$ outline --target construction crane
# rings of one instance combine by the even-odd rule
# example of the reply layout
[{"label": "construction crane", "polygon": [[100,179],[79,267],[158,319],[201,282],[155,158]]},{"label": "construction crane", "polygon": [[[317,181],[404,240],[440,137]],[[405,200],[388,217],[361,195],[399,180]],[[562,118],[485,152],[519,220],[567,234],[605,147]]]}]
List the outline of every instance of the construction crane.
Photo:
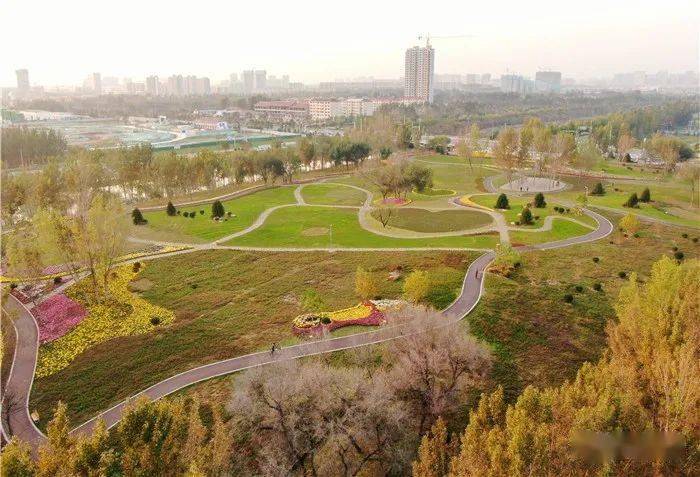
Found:
[{"label": "construction crane", "polygon": [[424,37],[426,40],[426,47],[429,47],[431,38],[434,39],[445,39],[468,38],[473,38],[473,35],[450,35],[436,36],[432,36],[429,34],[424,35],[420,35],[417,37],[419,41],[423,39]]}]

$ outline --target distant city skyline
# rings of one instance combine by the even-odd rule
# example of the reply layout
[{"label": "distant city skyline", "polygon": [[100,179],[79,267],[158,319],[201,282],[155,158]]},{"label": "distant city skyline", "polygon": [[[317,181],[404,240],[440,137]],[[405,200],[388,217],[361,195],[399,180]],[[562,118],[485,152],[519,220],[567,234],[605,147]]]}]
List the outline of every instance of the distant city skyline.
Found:
[{"label": "distant city skyline", "polygon": [[[540,70],[560,71],[571,78],[612,77],[617,73],[698,70],[700,11],[695,1],[670,0],[662,5],[646,0],[633,3],[592,0],[584,6],[561,8],[561,3],[550,0],[532,2],[496,1],[478,5],[437,0],[416,15],[414,9],[360,0],[345,12],[342,20],[319,2],[286,3],[273,1],[263,11],[259,5],[218,1],[194,8],[172,9],[164,2],[138,2],[127,0],[111,6],[109,22],[88,1],[46,2],[7,0],[3,6],[5,37],[16,39],[4,49],[0,81],[1,86],[15,86],[15,69],[29,69],[31,83],[46,86],[79,84],[89,72],[100,71],[102,75],[143,79],[154,74],[162,78],[190,72],[217,81],[247,69],[275,70],[307,84],[352,77],[399,78],[403,71],[402,51],[421,42],[418,35],[435,34],[433,45],[438,53],[435,63],[435,74],[508,73],[531,75]],[[81,28],[64,28],[53,21],[69,12]],[[444,36],[461,34],[461,38],[439,39]],[[163,18],[162,28],[151,19]]]}]

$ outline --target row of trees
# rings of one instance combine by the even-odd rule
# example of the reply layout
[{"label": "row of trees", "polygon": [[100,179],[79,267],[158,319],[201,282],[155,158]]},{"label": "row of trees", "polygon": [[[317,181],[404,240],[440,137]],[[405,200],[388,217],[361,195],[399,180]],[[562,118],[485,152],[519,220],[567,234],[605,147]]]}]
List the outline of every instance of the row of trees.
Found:
[{"label": "row of trees", "polygon": [[14,214],[24,207],[30,208],[24,215],[31,215],[36,208],[49,205],[55,209],[66,210],[75,205],[74,200],[84,202],[98,191],[112,190],[128,201],[149,198],[182,196],[234,182],[261,181],[268,183],[279,181],[291,182],[293,176],[302,168],[307,170],[325,167],[330,164],[350,166],[360,164],[370,153],[369,144],[345,139],[321,138],[317,140],[303,139],[297,148],[274,147],[266,151],[236,151],[220,155],[206,149],[193,156],[179,155],[173,152],[169,154],[154,154],[149,146],[131,147],[112,152],[98,151],[74,151],[62,161],[50,161],[41,171],[34,173],[3,174],[2,202],[3,218],[11,223]]},{"label": "row of trees", "polygon": [[506,170],[510,180],[515,171],[526,168],[532,163],[538,174],[548,175],[553,178],[567,165],[581,165],[582,160],[590,160],[588,156],[577,154],[577,147],[575,138],[572,133],[561,131],[555,133],[553,128],[544,124],[537,118],[530,118],[519,131],[510,127],[503,128],[499,133],[492,153],[497,164]]},{"label": "row of trees", "polygon": [[423,439],[413,468],[415,476],[555,475],[696,475],[700,466],[700,436],[700,330],[697,318],[697,305],[700,298],[700,261],[694,260],[680,265],[669,258],[663,258],[653,266],[651,278],[642,286],[634,275],[622,290],[616,308],[618,320],[608,328],[608,352],[596,364],[584,364],[574,380],[559,387],[543,389],[528,387],[512,405],[506,403],[501,389],[482,396],[477,408],[470,413],[469,424],[461,435],[450,435],[443,423],[438,422]]},{"label": "row of trees", "polygon": [[134,403],[127,408],[122,419],[116,428],[108,432],[103,421],[99,421],[90,435],[71,436],[65,405],[59,403],[54,417],[47,427],[47,443],[40,448],[37,462],[33,460],[28,445],[13,438],[2,452],[2,475],[11,477],[96,476],[129,475],[157,476],[184,475],[195,477],[207,475],[225,475],[230,469],[233,440],[220,411],[195,400],[164,400],[153,403],[143,400]]},{"label": "row of trees", "polygon": [[45,163],[48,158],[62,155],[67,149],[67,144],[64,137],[59,133],[52,129],[21,127],[2,127],[1,132],[1,138],[0,143],[2,162],[4,168],[24,167],[32,165]]},{"label": "row of trees", "polygon": [[376,186],[384,199],[390,196],[405,198],[408,193],[415,189],[416,191],[421,192],[433,186],[433,170],[416,162],[398,161],[398,162],[382,165],[362,172],[363,177]]},{"label": "row of trees", "polygon": [[[602,140],[596,128],[590,137],[577,141],[575,131],[552,125],[545,125],[537,118],[529,118],[520,129],[507,127],[499,131],[493,153],[496,162],[511,175],[517,170],[533,165],[537,173],[548,175],[554,179],[566,167],[586,171],[596,165],[608,151],[608,140]],[[678,138],[657,133],[641,144],[651,156],[660,158],[668,172],[675,169],[678,162],[692,157],[694,153],[687,144]],[[639,142],[632,136],[626,123],[617,124],[611,121],[605,125],[610,135],[615,131],[616,140],[614,149],[620,162],[629,159],[629,153]],[[459,142],[457,152],[471,161],[475,147],[479,140],[478,129]]]}]

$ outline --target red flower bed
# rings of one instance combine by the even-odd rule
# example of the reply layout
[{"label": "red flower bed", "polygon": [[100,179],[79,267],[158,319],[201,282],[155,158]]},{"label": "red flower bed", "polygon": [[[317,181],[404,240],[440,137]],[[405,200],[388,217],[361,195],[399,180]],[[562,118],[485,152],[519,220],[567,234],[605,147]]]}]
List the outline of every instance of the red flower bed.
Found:
[{"label": "red flower bed", "polygon": [[58,294],[47,299],[34,308],[32,312],[37,321],[39,329],[39,339],[41,343],[49,342],[59,338],[64,335],[82,321],[88,313],[83,306],[63,294]]},{"label": "red flower bed", "polygon": [[403,205],[408,203],[411,201],[406,199],[394,197],[390,197],[383,199],[381,202],[386,205]]},{"label": "red flower bed", "polygon": [[347,326],[353,325],[368,326],[380,326],[384,321],[384,315],[375,305],[370,302],[366,302],[364,305],[373,307],[369,315],[361,318],[351,319],[346,319],[337,321],[331,320],[331,322],[326,324],[320,323],[314,326],[304,327],[293,326],[292,328],[294,333],[299,336],[303,336],[318,335],[322,334],[325,330],[330,331]]}]

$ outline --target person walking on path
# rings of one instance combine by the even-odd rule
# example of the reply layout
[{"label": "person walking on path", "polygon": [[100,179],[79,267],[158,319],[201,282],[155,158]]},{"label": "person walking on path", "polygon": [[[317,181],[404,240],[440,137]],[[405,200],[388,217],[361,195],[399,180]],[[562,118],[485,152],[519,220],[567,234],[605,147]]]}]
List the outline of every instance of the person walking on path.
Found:
[{"label": "person walking on path", "polygon": [[271,348],[270,355],[271,356],[273,356],[275,352],[276,348],[276,343],[273,343]]}]

